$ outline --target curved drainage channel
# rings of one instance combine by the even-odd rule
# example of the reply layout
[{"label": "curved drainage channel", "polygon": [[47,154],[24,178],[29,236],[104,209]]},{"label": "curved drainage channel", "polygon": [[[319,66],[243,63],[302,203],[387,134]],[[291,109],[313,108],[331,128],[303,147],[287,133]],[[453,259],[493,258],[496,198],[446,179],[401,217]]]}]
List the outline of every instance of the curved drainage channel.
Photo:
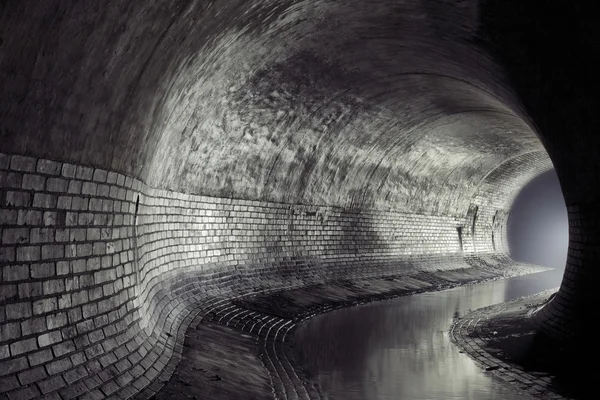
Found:
[{"label": "curved drainage channel", "polygon": [[558,287],[562,276],[562,271],[549,271],[515,278],[459,287],[439,292],[431,292],[337,310],[308,320],[296,328],[294,343],[296,360],[319,389],[323,400],[471,399],[530,399],[526,395],[483,370],[451,343],[448,330],[454,318],[462,316],[473,310]]}]

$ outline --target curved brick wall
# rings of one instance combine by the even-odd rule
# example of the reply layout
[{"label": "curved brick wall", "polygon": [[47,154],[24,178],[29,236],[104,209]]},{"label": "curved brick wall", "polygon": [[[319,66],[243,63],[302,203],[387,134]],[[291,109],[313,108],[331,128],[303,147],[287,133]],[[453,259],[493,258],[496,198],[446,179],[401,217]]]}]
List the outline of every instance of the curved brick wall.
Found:
[{"label": "curved brick wall", "polygon": [[[200,300],[308,284],[350,276],[375,276],[433,268],[453,268],[504,263],[508,256],[504,227],[512,199],[529,179],[554,165],[561,181],[570,217],[570,246],[567,270],[560,293],[537,317],[544,332],[575,342],[588,332],[593,315],[597,252],[598,157],[597,78],[588,66],[595,47],[584,6],[544,4],[545,15],[539,16],[537,1],[358,1],[177,1],[133,2],[117,0],[100,2],[0,2],[0,278],[0,396],[12,398],[128,398],[141,390],[163,371]],[[563,16],[582,24],[562,24]]]},{"label": "curved brick wall", "polygon": [[[151,188],[137,179],[101,169],[15,155],[2,155],[1,176],[3,184],[1,243],[2,267],[1,283],[2,303],[0,307],[1,391],[11,398],[43,398],[103,397],[118,393],[126,397],[147,386],[162,370],[172,354],[178,332],[186,327],[186,319],[202,299],[323,282],[353,276],[383,276],[416,270],[465,267],[471,264],[461,258],[462,253],[504,254],[505,248],[491,248],[491,233],[476,233],[479,249],[468,248],[473,241],[472,233],[466,228],[460,240],[456,228],[471,224],[470,215],[459,217],[372,210],[346,210],[336,207],[298,205],[197,196]],[[498,209],[480,203],[482,216],[506,212],[507,201]],[[532,164],[546,166],[549,159],[536,155],[528,158]],[[500,166],[511,178],[520,178],[511,168]],[[479,187],[483,195],[489,176]],[[533,169],[523,161],[523,172]]]}]

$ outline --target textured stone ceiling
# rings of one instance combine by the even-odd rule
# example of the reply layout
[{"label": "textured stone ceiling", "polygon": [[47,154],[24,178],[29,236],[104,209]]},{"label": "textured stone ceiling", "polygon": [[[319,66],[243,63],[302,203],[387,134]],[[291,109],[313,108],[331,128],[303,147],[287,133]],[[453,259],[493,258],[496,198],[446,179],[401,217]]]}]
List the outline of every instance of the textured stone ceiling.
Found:
[{"label": "textured stone ceiling", "polygon": [[221,1],[91,2],[9,2],[3,6],[0,27],[1,46],[0,73],[6,81],[5,99],[0,101],[4,147],[11,151],[93,164],[140,176],[154,186],[217,196],[358,207],[397,208],[423,212],[465,213],[464,206],[484,177],[508,158],[542,149],[531,124],[510,86],[505,74],[479,42],[481,16],[477,1],[258,1]]}]

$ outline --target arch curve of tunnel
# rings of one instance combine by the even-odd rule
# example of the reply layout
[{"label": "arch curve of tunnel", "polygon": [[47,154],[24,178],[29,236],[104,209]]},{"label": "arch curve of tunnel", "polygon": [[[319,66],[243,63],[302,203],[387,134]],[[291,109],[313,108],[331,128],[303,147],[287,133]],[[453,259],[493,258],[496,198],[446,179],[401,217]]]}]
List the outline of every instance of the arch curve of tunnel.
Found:
[{"label": "arch curve of tunnel", "polygon": [[[166,365],[202,299],[232,296],[338,280],[350,276],[384,276],[425,270],[486,267],[498,270],[511,263],[506,240],[506,220],[511,203],[525,183],[543,172],[556,167],[569,211],[570,231],[569,256],[561,290],[535,317],[541,332],[563,343],[576,343],[591,332],[587,316],[595,314],[592,297],[597,255],[598,149],[595,88],[598,78],[584,67],[593,43],[585,43],[588,24],[554,27],[558,16],[566,13],[578,21],[587,21],[585,10],[574,6],[554,7],[542,19],[533,6],[510,1],[289,1],[189,1],[168,2],[1,2],[0,7],[0,169],[1,245],[0,362],[4,392],[29,391],[32,399],[101,380],[102,394],[142,392],[164,371],[150,364]],[[44,365],[44,375],[27,382],[22,373]],[[101,370],[118,366],[127,374],[108,376]],[[537,28],[526,25],[529,17],[539,20]],[[568,58],[555,50],[571,46]]]}]

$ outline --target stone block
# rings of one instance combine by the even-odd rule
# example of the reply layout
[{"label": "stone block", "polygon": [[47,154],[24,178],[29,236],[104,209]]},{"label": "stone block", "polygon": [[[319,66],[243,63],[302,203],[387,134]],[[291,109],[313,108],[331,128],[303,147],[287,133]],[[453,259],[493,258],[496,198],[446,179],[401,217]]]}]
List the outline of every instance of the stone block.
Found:
[{"label": "stone block", "polygon": [[57,357],[61,357],[64,355],[75,352],[77,350],[75,345],[73,341],[72,340],[68,340],[55,345],[53,348],[54,355]]},{"label": "stone block", "polygon": [[4,281],[14,281],[25,280],[29,278],[29,265],[8,265],[3,267],[3,277]]},{"label": "stone block", "polygon": [[64,399],[79,399],[83,396],[89,391],[82,381],[68,386],[60,390],[61,397]]},{"label": "stone block", "polygon": [[66,383],[62,376],[55,376],[48,379],[37,383],[37,384],[43,394],[46,394],[60,389],[65,387]]},{"label": "stone block", "polygon": [[57,310],[58,308],[57,298],[53,297],[39,300],[33,302],[33,314],[38,315],[53,312]]},{"label": "stone block", "polygon": [[100,240],[100,229],[98,228],[88,228],[87,231],[87,240],[91,241],[95,241]]},{"label": "stone block", "polygon": [[0,341],[3,342],[21,337],[21,328],[19,322],[8,322],[0,325]]},{"label": "stone block", "polygon": [[28,368],[27,359],[26,357],[15,357],[17,358],[12,358],[8,360],[0,362],[0,377],[8,375],[24,370]]},{"label": "stone block", "polygon": [[43,159],[39,159],[37,163],[37,172],[40,173],[50,175],[60,175],[62,167],[61,163],[49,160]]},{"label": "stone block", "polygon": [[102,211],[106,213],[112,213],[114,210],[114,200],[104,199],[102,203]]},{"label": "stone block", "polygon": [[[62,337],[60,331],[56,330],[55,331],[49,332],[43,334],[38,336],[37,339],[39,347],[44,347],[49,346],[62,341]],[[62,354],[58,355],[56,353],[54,354],[58,357],[62,355]]]},{"label": "stone block", "polygon": [[0,284],[0,302],[5,303],[5,302],[17,300],[17,285],[13,284]]},{"label": "stone block", "polygon": [[58,228],[55,232],[55,241],[58,242],[68,242],[70,234],[69,233],[69,229],[62,228]]},{"label": "stone block", "polygon": [[8,169],[10,164],[10,156],[2,153],[0,153],[0,169]]},{"label": "stone block", "polygon": [[58,198],[57,207],[58,209],[69,210],[72,208],[72,204],[73,198],[69,196],[59,196]]},{"label": "stone block", "polygon": [[9,348],[7,344],[2,344],[4,345],[0,345],[0,360],[3,360],[10,357],[10,353]]},{"label": "stone block", "polygon": [[93,179],[96,183],[97,182],[103,183],[106,182],[108,173],[106,170],[98,169],[96,169],[94,170]]},{"label": "stone block", "polygon": [[76,171],[76,178],[79,179],[86,181],[91,181],[93,177],[93,169],[89,167],[81,166],[77,166]]},{"label": "stone block", "polygon": [[43,213],[43,225],[46,226],[52,226],[56,225],[57,221],[57,212],[53,211],[47,211]]},{"label": "stone block", "polygon": [[50,192],[61,193],[66,193],[70,182],[66,180],[61,178],[49,178],[46,182],[46,190]]},{"label": "stone block", "polygon": [[98,308],[96,303],[91,303],[87,304],[82,305],[82,313],[84,318],[87,319],[97,316],[98,312]]},{"label": "stone block", "polygon": [[32,244],[45,243],[49,243],[54,242],[54,235],[55,231],[51,228],[31,228],[30,235],[30,243]]},{"label": "stone block", "polygon": [[78,223],[78,213],[72,212],[66,212],[65,217],[65,225],[68,226],[76,226]]},{"label": "stone block", "polygon": [[18,284],[18,291],[20,299],[28,299],[34,297],[41,296],[43,293],[42,286],[42,282],[26,282]]},{"label": "stone block", "polygon": [[18,210],[18,216],[17,225],[25,225],[38,226],[42,224],[42,217],[43,213],[41,211],[31,210]]},{"label": "stone block", "polygon": [[94,273],[94,280],[96,284],[101,284],[107,282],[116,280],[116,273],[114,269],[111,269],[107,270],[102,270]]},{"label": "stone block", "polygon": [[79,290],[80,286],[79,283],[79,276],[70,276],[65,278],[65,290],[68,291]]},{"label": "stone block", "polygon": [[58,245],[54,244],[56,245],[43,245],[41,250],[42,258],[45,260],[49,260],[53,259],[62,258],[64,257],[64,250],[65,250],[63,245]]},{"label": "stone block", "polygon": [[95,198],[91,198],[89,204],[89,210],[92,211],[98,212],[102,212],[103,208],[103,200],[101,199]]},{"label": "stone block", "polygon": [[88,290],[82,290],[77,292],[72,293],[72,302],[73,306],[75,306],[87,303],[89,300]]},{"label": "stone block", "polygon": [[14,191],[7,191],[5,199],[4,204],[11,207],[29,207],[31,203],[31,194],[26,192]]},{"label": "stone block", "polygon": [[76,197],[73,197],[71,207],[72,210],[81,211],[87,211],[88,209],[89,198]]},{"label": "stone block", "polygon": [[[110,186],[103,184],[98,184],[97,189],[97,196],[102,197],[108,197],[110,192]],[[21,186],[16,186],[19,187]]]},{"label": "stone block", "polygon": [[2,244],[9,244],[24,243],[29,241],[29,228],[4,228],[2,231]]},{"label": "stone block", "polygon": [[11,172],[0,171],[0,187],[5,189],[9,188],[16,189],[21,189],[22,185],[23,174],[19,173]]},{"label": "stone block", "polygon": [[71,294],[67,293],[60,295],[58,300],[59,302],[59,308],[62,309],[67,309],[71,307],[72,307],[72,299]]},{"label": "stone block", "polygon": [[[72,370],[65,372],[63,376],[64,376],[67,383],[70,384],[87,376],[88,372],[84,366],[80,366],[78,367],[77,367]],[[101,399],[105,398],[103,396]]]},{"label": "stone block", "polygon": [[107,175],[107,181],[105,181],[109,184],[116,184],[117,180],[117,173],[115,172],[109,171]]},{"label": "stone block", "polygon": [[50,295],[62,292],[64,292],[65,288],[65,284],[63,280],[59,279],[55,279],[55,280],[44,281],[43,284],[43,289],[44,295]]},{"label": "stone block", "polygon": [[93,246],[90,242],[85,244],[78,244],[77,247],[77,256],[82,257],[87,257],[91,255],[93,250]]},{"label": "stone block", "polygon": [[35,193],[34,195],[33,206],[39,208],[45,208],[47,209],[56,208],[57,202],[57,197],[58,196],[54,195],[39,193]]},{"label": "stone block", "polygon": [[102,327],[108,324],[109,323],[107,315],[100,315],[94,319],[94,324],[97,328]]},{"label": "stone block", "polygon": [[41,350],[31,354],[27,355],[27,359],[28,359],[31,366],[35,366],[39,365],[44,364],[53,359],[53,357],[52,353],[50,349],[43,349]]},{"label": "stone block", "polygon": [[94,215],[95,214],[89,213],[79,213],[78,216],[78,224],[81,226],[93,225]]},{"label": "stone block", "polygon": [[102,242],[98,242],[93,244],[93,255],[102,255],[106,254],[106,244]]},{"label": "stone block", "polygon": [[31,352],[37,350],[37,344],[35,339],[31,338],[29,339],[23,340],[15,342],[10,345],[11,357],[15,357],[25,353]]},{"label": "stone block", "polygon": [[[82,318],[82,314],[80,306],[69,310],[68,311],[68,316],[69,324],[74,324],[81,320]],[[66,338],[70,338],[69,336],[65,336],[65,332],[70,332],[63,329],[63,337]],[[75,327],[72,328],[76,331],[75,332],[73,337],[75,337],[77,334]]]},{"label": "stone block", "polygon": [[94,196],[96,195],[97,188],[97,184],[96,183],[88,182],[84,182],[82,186],[82,190],[81,193],[85,195],[89,195]]},{"label": "stone block", "polygon": [[[61,328],[67,325],[68,320],[67,319],[67,314],[64,312],[59,312],[54,314],[46,316],[46,322],[48,329],[52,329]],[[60,302],[60,297],[59,299],[59,304]]]},{"label": "stone block", "polygon": [[51,375],[56,375],[69,369],[73,367],[73,365],[70,359],[68,358],[63,358],[49,363],[45,365],[47,372]]},{"label": "stone block", "polygon": [[37,367],[22,372],[18,374],[18,379],[22,385],[28,385],[35,382],[45,379],[47,376],[45,369],[42,367]]},{"label": "stone block", "polygon": [[70,355],[70,358],[74,365],[78,365],[82,364],[87,361],[84,353],[75,353]]},{"label": "stone block", "polygon": [[75,178],[76,170],[76,166],[72,165],[73,164],[64,163],[62,167],[61,174],[63,176],[67,178]]},{"label": "stone block", "polygon": [[91,301],[97,300],[103,297],[102,287],[96,287],[89,290],[89,296]]},{"label": "stone block", "polygon": [[17,210],[13,210],[1,209],[0,207],[0,225],[15,225],[17,222],[18,218],[18,214]]},{"label": "stone block", "polygon": [[31,190],[40,191],[44,189],[46,179],[44,176],[31,174],[24,174],[22,184],[22,189],[27,190]]},{"label": "stone block", "polygon": [[21,327],[22,335],[25,336],[36,334],[46,331],[47,328],[45,318],[43,317],[38,317],[36,318],[30,318],[21,322]]},{"label": "stone block", "polygon": [[14,398],[14,399],[23,400],[29,400],[37,397],[40,396],[40,392],[37,386],[33,385],[29,385],[31,386],[26,386],[19,389],[11,393],[11,400]]},{"label": "stone block", "polygon": [[[17,379],[17,378],[14,374],[13,376],[3,377],[5,378],[0,378],[0,389],[1,387],[4,392],[9,392],[20,387],[21,387],[21,385]],[[6,400],[9,397],[5,397]]]},{"label": "stone block", "polygon": [[56,276],[56,271],[54,263],[42,263],[38,264],[32,264],[30,269],[32,278],[46,278]]},{"label": "stone block", "polygon": [[18,171],[29,172],[34,172],[36,168],[37,159],[30,157],[23,156],[19,155],[13,155],[11,158],[10,169]]},{"label": "stone block", "polygon": [[71,270],[69,261],[58,261],[56,264],[56,274],[59,276],[70,274]]},{"label": "stone block", "polygon": [[68,193],[71,194],[81,194],[83,181],[70,180],[68,187]]},{"label": "stone block", "polygon": [[40,246],[21,246],[17,247],[17,251],[16,255],[17,261],[36,261],[40,259],[41,250],[40,252]]}]

